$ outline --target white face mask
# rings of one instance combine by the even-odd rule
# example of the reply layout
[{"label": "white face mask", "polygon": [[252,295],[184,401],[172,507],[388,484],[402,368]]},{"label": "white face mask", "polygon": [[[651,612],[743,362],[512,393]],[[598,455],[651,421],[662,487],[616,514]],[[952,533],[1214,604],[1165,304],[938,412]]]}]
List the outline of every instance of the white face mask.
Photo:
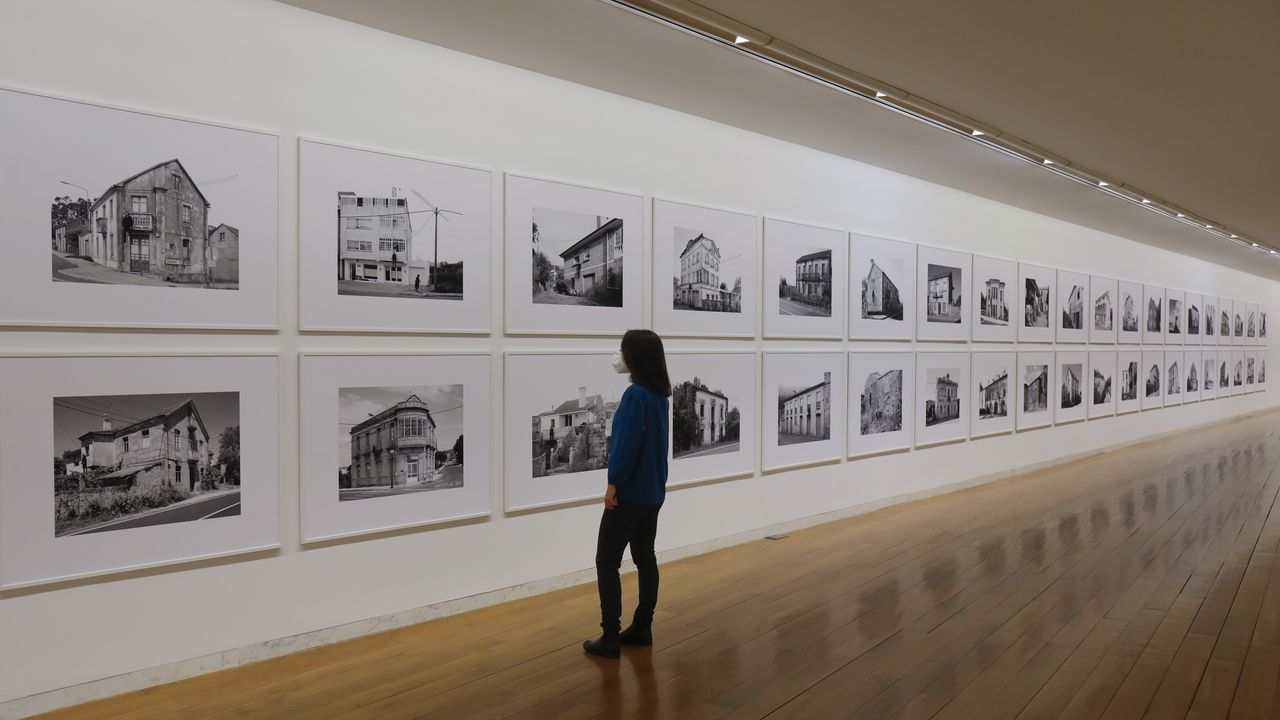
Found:
[{"label": "white face mask", "polygon": [[613,369],[619,374],[626,374],[630,372],[624,360],[620,351],[615,351],[612,357],[611,361]]}]

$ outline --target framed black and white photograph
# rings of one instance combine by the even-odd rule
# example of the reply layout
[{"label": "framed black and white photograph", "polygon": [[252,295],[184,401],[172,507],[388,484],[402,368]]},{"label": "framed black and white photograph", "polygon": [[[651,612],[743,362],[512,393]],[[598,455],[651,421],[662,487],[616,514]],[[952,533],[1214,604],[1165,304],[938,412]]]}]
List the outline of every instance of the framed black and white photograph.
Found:
[{"label": "framed black and white photograph", "polygon": [[1217,360],[1218,352],[1216,347],[1205,347],[1201,353],[1200,400],[1211,400],[1217,398],[1218,368]]},{"label": "framed black and white photograph", "polygon": [[753,352],[720,352],[690,353],[668,351],[667,362],[672,388],[669,487],[695,482],[749,475],[757,468],[758,388],[757,355]]},{"label": "framed black and white photograph", "polygon": [[1165,318],[1166,334],[1165,343],[1172,345],[1180,345],[1185,343],[1185,294],[1182,290],[1166,289],[1166,305]]},{"label": "framed black and white photograph", "polygon": [[1171,406],[1183,404],[1187,371],[1185,361],[1185,354],[1183,350],[1170,350],[1165,351],[1163,380],[1164,386],[1164,406]]},{"label": "framed black and white photograph", "polygon": [[919,447],[968,439],[970,428],[970,409],[964,406],[970,401],[970,354],[966,352],[918,352],[916,360],[916,415],[915,444]]},{"label": "framed black and white photograph", "polygon": [[1231,395],[1241,395],[1246,382],[1245,365],[1245,351],[1237,349],[1231,351]]},{"label": "framed black and white photograph", "polygon": [[1218,343],[1218,297],[1209,295],[1203,295],[1203,319],[1201,335],[1202,337],[1202,343],[1206,345]]},{"label": "framed black and white photograph", "polygon": [[490,359],[488,354],[414,355],[303,354],[300,359],[300,535],[304,543],[488,517],[490,486]]},{"label": "framed black and white photograph", "polygon": [[1258,355],[1256,351],[1252,350],[1246,350],[1244,358],[1245,366],[1245,392],[1251,392],[1255,390],[1257,378],[1257,363]]},{"label": "framed black and white photograph", "polygon": [[1020,431],[1050,426],[1053,422],[1054,372],[1055,358],[1053,352],[1017,352],[1017,387],[1016,428]]},{"label": "framed black and white photograph", "polygon": [[1058,270],[1056,301],[1053,320],[1057,323],[1056,338],[1057,343],[1086,343],[1089,339],[1089,331],[1092,320],[1092,308],[1090,304],[1089,275],[1065,270]]},{"label": "framed black and white photograph", "polygon": [[1089,353],[1088,362],[1089,369],[1087,375],[1090,379],[1087,389],[1088,419],[1093,419],[1110,416],[1116,413],[1119,385],[1117,375],[1117,353],[1113,350],[1106,351],[1093,351]]},{"label": "framed black and white photograph", "polygon": [[1052,268],[1024,263],[1019,263],[1018,297],[1017,310],[1019,317],[1018,342],[1039,342],[1050,343],[1054,341],[1058,321],[1052,317],[1055,306],[1054,289],[1058,273]]},{"label": "framed black and white photograph", "polygon": [[1258,336],[1258,345],[1263,346],[1268,345],[1267,336],[1267,327],[1268,307],[1265,305],[1259,305],[1258,310],[1259,325]]},{"label": "framed black and white photograph", "polygon": [[851,338],[857,340],[912,340],[915,332],[916,300],[916,244],[854,233],[850,237],[850,279],[849,330]]},{"label": "framed black and white photograph", "polygon": [[1217,352],[1217,389],[1215,395],[1218,398],[1226,397],[1232,394],[1233,386],[1233,352],[1228,348],[1220,348]]},{"label": "framed black and white photograph", "polygon": [[844,353],[815,353],[765,352],[763,358],[762,435],[762,467],[767,471],[789,467],[837,461],[844,453],[846,406],[845,376],[846,364]]},{"label": "framed black and white photograph", "polygon": [[848,235],[844,231],[769,218],[764,219],[764,336],[775,338],[801,338],[842,339],[846,332],[844,314],[848,305],[846,298]]},{"label": "framed black and white photograph", "polygon": [[1018,279],[1017,272],[1017,262],[979,255],[973,255],[972,287],[974,296],[971,300],[972,339],[976,341],[995,342],[1015,342],[1017,331],[1016,292]]},{"label": "framed black and white photograph", "polygon": [[1087,383],[1089,352],[1079,351],[1055,353],[1057,381],[1054,385],[1053,401],[1055,426],[1086,419],[1089,399],[1089,387]]},{"label": "framed black and white photograph", "polygon": [[1258,365],[1257,388],[1260,391],[1265,391],[1267,386],[1267,353],[1264,351],[1259,351],[1258,356]]},{"label": "framed black and white photograph", "polygon": [[1143,286],[1137,283],[1121,280],[1118,283],[1118,298],[1116,307],[1117,327],[1117,342],[1121,344],[1140,344],[1142,340],[1142,309],[1144,304],[1143,291]]},{"label": "framed black and white photograph", "polygon": [[972,255],[965,253],[921,245],[917,249],[917,321],[916,336],[918,340],[964,341],[970,340],[971,317],[963,303],[970,294]]},{"label": "framed black and white photograph", "polygon": [[1202,396],[1204,379],[1202,360],[1202,352],[1198,349],[1192,350],[1188,349],[1184,353],[1183,361],[1184,365],[1182,389],[1183,393],[1183,403],[1199,402]]},{"label": "framed black and white photograph", "polygon": [[655,328],[664,335],[755,338],[758,330],[758,218],[754,215],[665,200],[653,200],[654,265],[653,286]]},{"label": "framed black and white photograph", "polygon": [[971,386],[973,390],[970,402],[970,437],[974,439],[1013,432],[1015,423],[1014,405],[1017,393],[1012,392],[1012,383],[1016,381],[1016,357],[1014,352],[978,352],[971,353],[972,375]]},{"label": "framed black and white photograph", "polygon": [[509,511],[546,507],[602,496],[606,489],[613,416],[629,384],[628,376],[614,371],[609,352],[568,354],[508,352],[505,357],[505,509]]},{"label": "framed black and white photograph", "polygon": [[1164,403],[1165,363],[1164,350],[1143,350],[1142,375],[1140,381],[1142,398],[1141,409],[1145,411],[1163,407]]},{"label": "framed black and white photograph", "polygon": [[1257,305],[1253,303],[1246,303],[1245,326],[1245,344],[1249,346],[1256,346],[1258,343],[1258,316]]},{"label": "framed black and white photograph", "polygon": [[1143,326],[1142,340],[1143,344],[1163,344],[1165,340],[1165,314],[1164,310],[1165,298],[1165,288],[1149,285],[1143,285]]},{"label": "framed black and white photograph", "polygon": [[1232,321],[1233,302],[1228,298],[1218,297],[1218,345],[1232,345],[1233,326]]},{"label": "framed black and white photograph", "polygon": [[914,373],[914,354],[910,352],[850,352],[848,377],[850,417],[847,454],[851,458],[893,451],[908,450],[912,445],[915,378]]},{"label": "framed black and white photograph", "polygon": [[1184,343],[1189,344],[1199,345],[1203,343],[1204,320],[1204,295],[1186,291],[1184,303]]},{"label": "framed black and white photograph", "polygon": [[640,327],[643,322],[644,203],[642,195],[620,192],[508,173],[506,177],[505,246],[506,332],[518,334],[621,335],[628,328]]},{"label": "framed black and white photograph", "polygon": [[1133,350],[1121,350],[1117,353],[1116,386],[1116,414],[1122,414],[1136,412],[1141,409],[1142,397],[1144,391],[1143,380],[1143,359],[1141,351]]},{"label": "framed black and white photograph", "polygon": [[264,550],[278,546],[278,458],[277,357],[268,356],[121,356],[0,357],[0,395],[6,408],[23,408],[23,412],[0,415],[0,587],[12,588]]},{"label": "framed black and white photograph", "polygon": [[1120,324],[1120,313],[1118,280],[1094,275],[1089,278],[1090,291],[1088,309],[1088,339],[1091,344],[1116,344]]},{"label": "framed black and white photograph", "polygon": [[278,327],[278,139],[276,135],[0,89],[0,113],[6,129],[0,147],[5,166],[0,183],[6,202],[7,259],[0,267],[0,324],[92,327],[270,329]]},{"label": "framed black and white photograph", "polygon": [[488,170],[308,139],[299,140],[299,321],[301,330],[357,332],[409,332],[486,333],[490,330],[491,204],[491,174]]},{"label": "framed black and white photograph", "polygon": [[1232,332],[1231,335],[1231,344],[1234,346],[1241,346],[1245,344],[1246,337],[1245,330],[1246,325],[1245,320],[1247,313],[1247,303],[1240,300],[1232,300],[1231,305],[1232,310],[1231,321]]}]

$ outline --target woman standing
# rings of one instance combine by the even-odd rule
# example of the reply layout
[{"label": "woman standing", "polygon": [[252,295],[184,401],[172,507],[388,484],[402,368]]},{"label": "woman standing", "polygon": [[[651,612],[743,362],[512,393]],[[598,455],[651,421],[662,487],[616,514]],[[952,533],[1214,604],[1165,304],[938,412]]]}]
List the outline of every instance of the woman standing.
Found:
[{"label": "woman standing", "polygon": [[[613,417],[607,487],[597,543],[596,564],[603,633],[600,638],[583,642],[586,653],[611,658],[619,657],[621,644],[652,645],[651,627],[658,594],[659,574],[654,550],[658,515],[664,501],[668,470],[668,441],[670,385],[662,339],[650,330],[629,330],[622,339],[620,351],[613,356],[613,367],[619,374],[628,374],[631,384],[624,393]],[[638,573],[639,601],[631,625],[620,633],[621,589],[619,571],[624,549],[629,544]]]}]

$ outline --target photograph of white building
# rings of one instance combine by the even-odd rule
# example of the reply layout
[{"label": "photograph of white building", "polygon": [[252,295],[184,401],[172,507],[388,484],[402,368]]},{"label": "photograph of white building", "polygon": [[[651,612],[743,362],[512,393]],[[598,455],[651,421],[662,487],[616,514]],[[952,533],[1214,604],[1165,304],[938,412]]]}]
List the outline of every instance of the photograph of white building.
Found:
[{"label": "photograph of white building", "polygon": [[672,282],[673,307],[678,310],[742,313],[742,277],[740,271],[744,261],[740,253],[724,257],[719,243],[699,230],[676,226],[673,239],[676,260]]},{"label": "photograph of white building", "polygon": [[435,206],[418,190],[392,187],[384,192],[369,195],[343,189],[337,192],[337,278],[339,295],[463,300],[464,261],[457,251],[460,239],[450,226],[463,212]]}]

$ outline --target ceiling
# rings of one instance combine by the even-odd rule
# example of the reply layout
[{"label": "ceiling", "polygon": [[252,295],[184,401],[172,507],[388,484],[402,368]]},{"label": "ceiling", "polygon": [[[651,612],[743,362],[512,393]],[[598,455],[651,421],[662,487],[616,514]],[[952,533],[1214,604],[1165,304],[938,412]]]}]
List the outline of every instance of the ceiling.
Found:
[{"label": "ceiling", "polygon": [[[949,108],[1267,244],[1280,245],[1280,79],[1280,0],[1234,0],[1228,3],[1140,0],[1122,3],[1019,3],[1008,0],[972,0],[962,3],[859,0],[698,0],[699,4],[815,54]],[[601,0],[281,0],[289,4],[773,136],[1280,281],[1280,260],[1274,260],[900,115]]]}]

